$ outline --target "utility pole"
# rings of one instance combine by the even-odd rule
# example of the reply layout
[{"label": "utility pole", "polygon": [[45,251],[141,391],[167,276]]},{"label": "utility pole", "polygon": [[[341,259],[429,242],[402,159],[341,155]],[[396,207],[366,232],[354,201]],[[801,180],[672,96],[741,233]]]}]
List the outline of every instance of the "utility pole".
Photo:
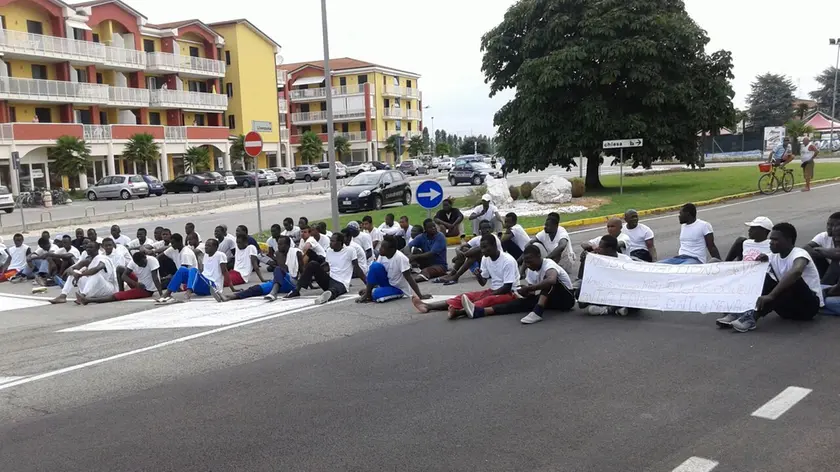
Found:
[{"label": "utility pole", "polygon": [[837,45],[837,56],[835,68],[835,73],[833,93],[831,120],[830,129],[829,148],[829,152],[833,152],[834,132],[834,122],[836,115],[836,108],[838,88],[838,68],[840,68],[840,38],[829,39],[830,45]]},{"label": "utility pole", "polygon": [[330,169],[330,185],[331,205],[332,221],[333,231],[338,232],[340,229],[338,207],[337,186],[335,156],[334,137],[334,125],[333,114],[331,73],[329,59],[329,50],[328,29],[326,0],[321,0],[322,20],[322,27],[324,58],[324,68],[326,92],[328,150]]}]

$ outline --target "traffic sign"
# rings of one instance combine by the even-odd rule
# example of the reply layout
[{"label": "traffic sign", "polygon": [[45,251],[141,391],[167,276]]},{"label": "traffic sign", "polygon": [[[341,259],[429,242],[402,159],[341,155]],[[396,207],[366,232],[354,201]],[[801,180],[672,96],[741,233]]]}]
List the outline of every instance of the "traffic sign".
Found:
[{"label": "traffic sign", "polygon": [[643,139],[639,138],[635,138],[631,139],[609,140],[603,141],[602,147],[605,149],[630,148],[641,147],[643,146]]},{"label": "traffic sign", "polygon": [[244,149],[247,155],[251,157],[256,158],[262,151],[263,146],[263,142],[261,136],[258,132],[252,131],[245,135],[244,144]]},{"label": "traffic sign", "polygon": [[417,203],[422,207],[426,209],[432,209],[440,205],[443,199],[443,190],[441,185],[436,181],[432,180],[428,180],[423,182],[418,186],[416,195]]},{"label": "traffic sign", "polygon": [[20,170],[20,156],[19,152],[15,151],[11,153],[11,155],[13,164],[13,168],[18,171]]},{"label": "traffic sign", "polygon": [[252,120],[252,130],[258,132],[272,132],[273,130],[272,122],[268,121],[264,121]]}]

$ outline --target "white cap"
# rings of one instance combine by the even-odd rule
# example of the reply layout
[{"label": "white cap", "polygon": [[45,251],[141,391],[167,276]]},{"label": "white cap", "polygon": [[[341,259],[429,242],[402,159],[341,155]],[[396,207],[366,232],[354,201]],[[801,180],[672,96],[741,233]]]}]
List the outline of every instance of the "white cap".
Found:
[{"label": "white cap", "polygon": [[492,197],[488,194],[485,194],[482,196],[482,200],[485,201],[490,202],[492,201]]},{"label": "white cap", "polygon": [[771,231],[773,227],[772,221],[768,217],[759,216],[750,222],[746,222],[745,225],[751,227],[760,227],[765,229]]}]

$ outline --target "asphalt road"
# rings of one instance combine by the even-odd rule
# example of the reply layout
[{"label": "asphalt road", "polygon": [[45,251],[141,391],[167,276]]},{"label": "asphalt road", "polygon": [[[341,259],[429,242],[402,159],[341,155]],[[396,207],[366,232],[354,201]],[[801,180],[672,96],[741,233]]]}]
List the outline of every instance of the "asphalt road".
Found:
[{"label": "asphalt road", "polygon": [[[742,335],[714,328],[715,314],[642,312],[639,316],[590,318],[579,311],[549,315],[544,323],[523,327],[515,316],[449,322],[443,314],[417,315],[407,301],[361,306],[342,298],[328,306],[291,309],[261,302],[225,305],[220,316],[216,303],[195,301],[175,313],[155,313],[143,302],[77,308],[42,306],[0,312],[0,395],[0,471],[84,470],[273,471],[464,470],[487,471],[831,471],[840,461],[836,440],[840,411],[835,407],[840,381],[834,373],[839,323],[825,316],[808,323],[786,322],[772,316],[762,321],[756,331]],[[742,223],[760,214],[798,226],[801,245],[824,228],[826,215],[836,211],[840,185],[834,183],[811,192],[786,194],[700,209],[700,217],[712,222],[721,252],[747,230]],[[675,214],[643,220],[654,229],[661,258],[676,253],[679,228]],[[791,386],[810,389],[801,401],[790,401],[774,420],[751,414]],[[422,286],[438,294],[450,295],[477,287],[470,279],[455,287]],[[596,227],[572,232],[575,245],[604,231]],[[23,293],[29,287],[2,285],[0,291]],[[235,320],[209,323],[204,314]],[[21,299],[5,297],[0,310]]]}]

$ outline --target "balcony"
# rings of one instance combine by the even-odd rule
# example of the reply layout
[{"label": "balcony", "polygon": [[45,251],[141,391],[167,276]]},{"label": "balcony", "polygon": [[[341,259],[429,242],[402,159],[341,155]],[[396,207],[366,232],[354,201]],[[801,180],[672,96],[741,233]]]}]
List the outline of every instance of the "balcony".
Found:
[{"label": "balcony", "polygon": [[87,83],[6,77],[0,77],[0,99],[41,102],[85,104],[109,104],[109,85]]},{"label": "balcony", "polygon": [[146,52],[131,49],[108,46],[104,46],[105,54],[104,64],[114,69],[128,71],[144,70],[146,67]]},{"label": "balcony", "polygon": [[84,140],[90,143],[107,142],[112,140],[111,125],[86,125],[84,127]]},{"label": "balcony", "polygon": [[[344,136],[352,143],[367,142],[367,132],[362,131],[360,132],[335,132],[334,137]],[[290,136],[290,144],[295,145],[301,144],[302,134],[297,135]],[[328,139],[328,135],[325,133],[318,133],[317,135],[322,142],[326,143]],[[376,133],[372,131],[372,141],[376,141]]]},{"label": "balcony", "polygon": [[283,70],[277,70],[277,87],[280,88],[285,87],[287,80],[287,71]]},{"label": "balcony", "polygon": [[[322,101],[326,99],[326,87],[322,87],[318,88],[296,89],[290,91],[290,97],[293,102]],[[332,96],[335,97],[365,94],[365,88],[364,83],[360,85],[350,86],[341,86],[332,88]]]},{"label": "balcony", "polygon": [[382,95],[388,97],[394,97],[412,99],[422,99],[422,94],[418,89],[414,88],[403,87],[391,85],[386,85],[383,90]]},{"label": "balcony", "polygon": [[337,132],[333,135],[336,137],[340,136],[345,137],[348,141],[353,142],[362,142],[366,141],[366,137],[367,133],[365,132]]},{"label": "balcony", "polygon": [[109,106],[116,107],[148,107],[150,102],[150,91],[147,89],[120,87],[113,87],[109,87]]},{"label": "balcony", "polygon": [[287,102],[285,98],[280,98],[278,101],[279,112],[282,113],[287,113],[288,111],[288,106]]},{"label": "balcony", "polygon": [[167,126],[165,129],[165,142],[187,142],[187,129],[185,126],[181,127]]},{"label": "balcony", "polygon": [[384,119],[399,120],[406,118],[406,114],[404,109],[400,108],[385,108],[383,114]]},{"label": "balcony", "polygon": [[309,123],[326,122],[327,118],[327,113],[322,111],[320,112],[300,112],[291,114],[292,123],[296,125],[301,125]]},{"label": "balcony", "polygon": [[98,43],[70,39],[61,37],[42,35],[4,29],[0,29],[0,51],[6,59],[23,59],[46,60],[50,62],[70,61],[76,64],[90,65],[97,63],[104,63],[106,54],[104,46]]},{"label": "balcony", "polygon": [[285,128],[281,128],[280,133],[280,137],[281,141],[287,141],[289,140],[289,136],[290,134],[289,129]]},{"label": "balcony", "polygon": [[226,66],[225,62],[211,59],[159,52],[146,53],[147,72],[164,74],[169,73],[177,73],[186,77],[209,78],[224,77],[226,70]]},{"label": "balcony", "polygon": [[158,89],[150,91],[150,103],[152,107],[163,108],[180,108],[217,111],[222,112],[227,109],[228,99],[227,95],[199,92],[194,92],[179,90]]},{"label": "balcony", "polygon": [[404,115],[405,118],[411,120],[420,120],[422,117],[420,110],[407,109],[409,110],[405,110]]}]

